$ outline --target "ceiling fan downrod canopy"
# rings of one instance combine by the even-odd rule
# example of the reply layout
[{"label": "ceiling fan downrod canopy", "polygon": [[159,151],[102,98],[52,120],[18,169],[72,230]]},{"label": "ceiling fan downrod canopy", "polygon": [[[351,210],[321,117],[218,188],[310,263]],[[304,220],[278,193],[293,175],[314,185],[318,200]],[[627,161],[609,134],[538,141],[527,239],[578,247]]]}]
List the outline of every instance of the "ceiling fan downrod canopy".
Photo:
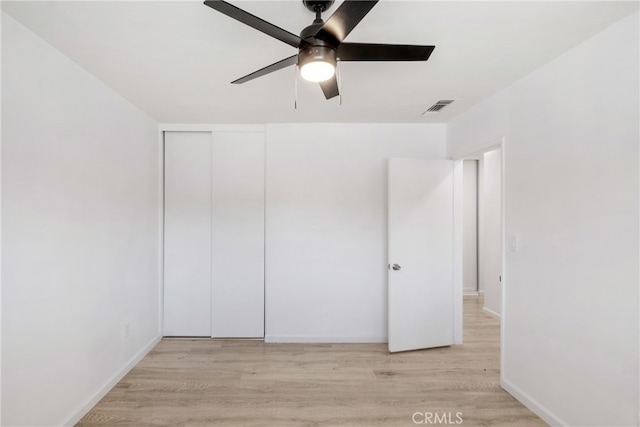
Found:
[{"label": "ceiling fan downrod canopy", "polygon": [[335,0],[303,0],[303,4],[312,12],[316,13],[316,19],[314,23],[317,21],[321,21],[321,13],[323,13],[330,8],[333,4]]},{"label": "ceiling fan downrod canopy", "polygon": [[384,44],[349,43],[342,42],[376,4],[378,0],[345,0],[325,23],[320,15],[332,6],[335,0],[303,0],[303,4],[316,15],[312,24],[304,28],[298,36],[272,24],[222,0],[206,0],[204,4],[236,20],[298,49],[298,53],[261,69],[232,82],[234,84],[240,84],[292,65],[299,66],[302,77],[310,81],[318,82],[326,98],[330,99],[339,95],[337,80],[335,70],[338,60],[343,61],[427,61],[435,46]]}]

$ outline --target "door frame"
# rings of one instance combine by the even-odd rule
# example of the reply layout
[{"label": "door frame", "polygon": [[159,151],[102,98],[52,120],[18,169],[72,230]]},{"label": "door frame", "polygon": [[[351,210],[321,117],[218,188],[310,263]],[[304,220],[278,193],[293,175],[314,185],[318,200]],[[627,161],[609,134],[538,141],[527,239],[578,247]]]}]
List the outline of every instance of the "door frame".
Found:
[{"label": "door frame", "polygon": [[[501,254],[502,265],[501,269],[502,285],[501,294],[500,341],[500,377],[502,383],[504,367],[504,333],[507,320],[506,300],[505,296],[508,290],[508,278],[506,274],[506,262],[507,234],[506,226],[508,213],[506,207],[506,164],[507,138],[503,136],[498,139],[494,139],[482,144],[478,144],[474,148],[452,158],[454,162],[454,289],[458,289],[462,292],[463,285],[462,280],[462,232],[463,228],[462,211],[462,161],[466,159],[476,159],[484,153],[497,149],[501,149],[501,204],[500,208],[501,214],[502,247]],[[454,344],[462,344],[462,335],[456,338],[454,329]],[[462,310],[462,302],[460,302],[459,310]],[[459,342],[455,339],[459,337]]]}]

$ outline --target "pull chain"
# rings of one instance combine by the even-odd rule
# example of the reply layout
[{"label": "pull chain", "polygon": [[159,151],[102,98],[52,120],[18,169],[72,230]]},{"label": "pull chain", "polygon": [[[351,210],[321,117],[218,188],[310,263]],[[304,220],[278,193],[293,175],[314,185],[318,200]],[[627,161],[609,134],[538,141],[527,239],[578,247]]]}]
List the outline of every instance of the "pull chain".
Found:
[{"label": "pull chain", "polygon": [[298,86],[298,67],[297,64],[294,68],[295,77],[294,92],[294,109],[297,110],[297,106]]},{"label": "pull chain", "polygon": [[336,69],[337,76],[337,80],[339,95],[339,105],[342,106],[342,96],[341,77],[341,61],[337,60],[337,71]]}]

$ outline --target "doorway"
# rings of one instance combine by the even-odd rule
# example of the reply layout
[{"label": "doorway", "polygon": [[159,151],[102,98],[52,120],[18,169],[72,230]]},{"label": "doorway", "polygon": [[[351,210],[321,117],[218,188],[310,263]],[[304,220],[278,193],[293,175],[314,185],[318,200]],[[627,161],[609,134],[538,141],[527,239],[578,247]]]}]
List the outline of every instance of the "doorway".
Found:
[{"label": "doorway", "polygon": [[459,239],[461,247],[459,253],[461,257],[460,274],[464,296],[479,296],[482,300],[483,311],[497,318],[501,318],[502,306],[502,256],[503,252],[502,175],[502,151],[501,144],[465,157],[458,162],[457,168],[461,176],[458,181],[462,193],[459,202],[461,207],[460,222],[461,238]]},{"label": "doorway", "polygon": [[462,219],[463,223],[462,230],[462,278],[464,295],[480,295],[479,267],[479,248],[478,229],[479,217],[478,213],[479,191],[478,181],[479,175],[479,159],[464,159],[462,162],[462,199],[463,208]]}]

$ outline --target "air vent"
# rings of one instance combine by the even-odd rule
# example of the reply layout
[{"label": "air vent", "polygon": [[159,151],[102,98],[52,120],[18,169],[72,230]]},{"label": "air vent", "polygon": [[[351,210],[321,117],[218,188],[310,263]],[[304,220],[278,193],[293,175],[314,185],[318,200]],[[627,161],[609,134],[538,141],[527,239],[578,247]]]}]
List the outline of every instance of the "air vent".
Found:
[{"label": "air vent", "polygon": [[423,114],[430,112],[438,112],[445,107],[455,101],[451,100],[440,100],[426,110]]}]

